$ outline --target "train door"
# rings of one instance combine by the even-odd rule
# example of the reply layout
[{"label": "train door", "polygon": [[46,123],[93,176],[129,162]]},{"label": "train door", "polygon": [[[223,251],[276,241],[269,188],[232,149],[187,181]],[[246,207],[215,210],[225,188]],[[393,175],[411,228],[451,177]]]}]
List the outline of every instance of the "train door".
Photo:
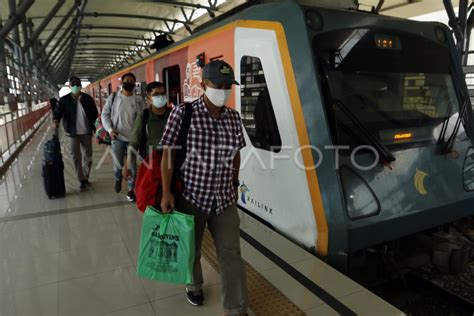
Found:
[{"label": "train door", "polygon": [[237,28],[235,35],[235,71],[241,86],[236,86],[236,108],[241,114],[247,145],[241,152],[240,194],[238,202],[240,206],[255,214],[296,241],[308,247],[314,246],[316,238],[316,228],[309,191],[298,139],[295,122],[276,35],[274,31],[248,28]]},{"label": "train door", "polygon": [[102,110],[103,106],[101,94],[102,87],[99,82],[98,89],[96,92],[96,94],[95,98],[97,99],[98,105],[100,109],[100,113]]},{"label": "train door", "polygon": [[163,69],[163,82],[166,88],[168,99],[173,105],[179,105],[182,101],[180,94],[181,93],[181,89],[180,70],[179,65],[176,65]]}]

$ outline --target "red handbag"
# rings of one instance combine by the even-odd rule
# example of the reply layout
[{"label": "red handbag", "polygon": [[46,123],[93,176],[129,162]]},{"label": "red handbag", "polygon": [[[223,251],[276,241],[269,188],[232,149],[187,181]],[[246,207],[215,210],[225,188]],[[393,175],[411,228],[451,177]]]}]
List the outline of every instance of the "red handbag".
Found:
[{"label": "red handbag", "polygon": [[[137,207],[141,212],[145,211],[146,207],[150,205],[159,210],[161,209],[160,205],[162,197],[162,185],[161,166],[162,152],[154,151],[151,156],[149,155],[143,160],[139,167],[135,184],[136,203]],[[183,189],[183,185],[182,181],[173,179],[172,188],[173,193],[180,193]]]}]

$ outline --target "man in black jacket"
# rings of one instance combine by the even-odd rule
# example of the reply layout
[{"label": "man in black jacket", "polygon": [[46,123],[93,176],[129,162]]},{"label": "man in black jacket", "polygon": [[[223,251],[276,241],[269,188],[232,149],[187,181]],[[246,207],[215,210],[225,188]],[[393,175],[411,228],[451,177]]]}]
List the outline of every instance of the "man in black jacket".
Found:
[{"label": "man in black jacket", "polygon": [[[61,97],[57,106],[53,113],[54,127],[58,129],[60,120],[63,119],[63,125],[66,135],[70,138],[69,149],[73,159],[80,184],[80,191],[85,191],[90,184],[88,180],[92,163],[92,136],[95,129],[94,124],[98,116],[98,112],[94,100],[90,95],[81,92],[82,85],[80,80],[77,76],[72,76],[69,81],[71,93]],[[84,157],[81,156],[84,151]]]}]

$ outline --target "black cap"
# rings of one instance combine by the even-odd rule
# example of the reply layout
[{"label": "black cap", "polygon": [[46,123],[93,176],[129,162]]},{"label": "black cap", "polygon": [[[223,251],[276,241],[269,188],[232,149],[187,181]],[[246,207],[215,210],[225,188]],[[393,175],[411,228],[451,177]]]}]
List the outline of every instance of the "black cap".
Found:
[{"label": "black cap", "polygon": [[71,85],[72,82],[76,82],[81,83],[81,81],[79,77],[73,75],[73,77],[72,75],[69,79],[69,84]]},{"label": "black cap", "polygon": [[210,80],[213,84],[233,84],[240,85],[234,78],[234,72],[231,66],[225,62],[221,60],[215,60],[206,64],[203,69],[202,78]]}]

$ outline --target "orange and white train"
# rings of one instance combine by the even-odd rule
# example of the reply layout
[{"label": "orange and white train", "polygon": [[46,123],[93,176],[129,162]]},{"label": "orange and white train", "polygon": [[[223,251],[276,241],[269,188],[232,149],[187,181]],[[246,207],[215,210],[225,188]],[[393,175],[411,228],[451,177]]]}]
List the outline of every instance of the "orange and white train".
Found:
[{"label": "orange and white train", "polygon": [[[363,12],[300,5],[294,0],[252,6],[197,32],[190,37],[165,48],[141,62],[92,83],[86,88],[101,108],[109,94],[119,89],[121,75],[131,71],[137,76],[137,83],[143,89],[147,83],[156,80],[165,83],[170,101],[175,104],[196,99],[202,94],[200,83],[202,70],[196,63],[197,56],[204,55],[205,62],[220,58],[233,65],[236,78],[242,85],[234,87],[229,105],[241,113],[247,145],[242,151],[241,194],[238,207],[260,219],[295,242],[342,270],[364,262],[371,255],[384,256],[400,249],[400,241],[412,241],[417,234],[423,233],[428,235],[446,224],[472,216],[474,212],[474,151],[472,147],[471,109],[459,59],[457,55],[450,30],[441,24],[412,21]],[[461,128],[442,128],[458,120]]]}]

